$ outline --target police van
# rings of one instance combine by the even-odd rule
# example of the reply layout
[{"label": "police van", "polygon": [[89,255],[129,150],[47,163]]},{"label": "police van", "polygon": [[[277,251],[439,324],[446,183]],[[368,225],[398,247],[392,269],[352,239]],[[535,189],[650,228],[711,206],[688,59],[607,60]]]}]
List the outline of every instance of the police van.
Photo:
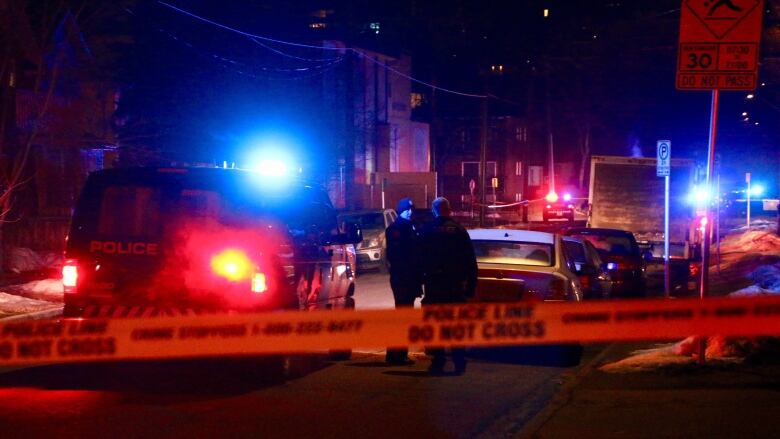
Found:
[{"label": "police van", "polygon": [[63,274],[65,317],[133,317],[190,314],[231,311],[244,312],[291,309],[354,308],[354,245],[362,240],[360,229],[351,225],[348,230],[338,230],[335,211],[324,189],[303,182],[241,170],[214,168],[129,168],[103,170],[90,174],[75,208],[67,241]]}]

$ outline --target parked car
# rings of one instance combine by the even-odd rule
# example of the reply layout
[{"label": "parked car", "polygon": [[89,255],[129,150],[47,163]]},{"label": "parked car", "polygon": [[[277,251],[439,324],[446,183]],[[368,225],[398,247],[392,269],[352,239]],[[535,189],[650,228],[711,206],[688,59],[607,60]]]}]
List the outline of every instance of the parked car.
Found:
[{"label": "parked car", "polygon": [[569,268],[578,276],[582,287],[585,299],[610,299],[612,282],[608,271],[603,263],[594,246],[588,241],[584,239],[570,236],[565,236],[563,240],[564,246],[570,266]]},{"label": "parked car", "polygon": [[646,263],[632,233],[624,230],[599,228],[573,228],[566,231],[564,235],[581,238],[588,241],[594,246],[610,276],[612,283],[611,293],[612,297],[643,297],[646,293]]},{"label": "parked car", "polygon": [[544,222],[561,219],[566,220],[570,222],[574,222],[574,204],[569,201],[565,201],[561,200],[553,203],[549,202],[545,204],[542,215]]},{"label": "parked car", "polygon": [[376,269],[383,270],[386,268],[386,250],[385,231],[388,226],[394,222],[397,217],[397,213],[391,209],[377,209],[348,212],[339,214],[338,219],[340,225],[349,224],[355,224],[359,226],[363,234],[363,241],[356,245],[357,269],[362,270]]},{"label": "parked car", "polygon": [[476,229],[469,231],[478,263],[479,277],[475,301],[496,302],[523,300],[568,301],[580,301],[584,297],[579,278],[571,269],[572,263],[564,249],[564,244],[561,235],[542,232],[519,230],[495,229]]}]

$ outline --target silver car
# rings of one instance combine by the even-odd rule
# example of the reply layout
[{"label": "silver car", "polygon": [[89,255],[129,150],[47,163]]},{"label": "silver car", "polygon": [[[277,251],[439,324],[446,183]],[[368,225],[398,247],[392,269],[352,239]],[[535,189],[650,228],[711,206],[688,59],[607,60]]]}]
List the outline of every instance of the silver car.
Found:
[{"label": "silver car", "polygon": [[548,233],[522,230],[490,229],[469,230],[478,263],[479,276],[475,300],[486,302],[505,302],[521,300],[564,301],[580,301],[583,297],[583,289],[577,276],[571,269],[573,263],[568,260],[561,235]]},{"label": "silver car", "polygon": [[339,224],[351,223],[359,225],[363,235],[363,241],[356,245],[357,266],[357,270],[376,269],[384,270],[386,266],[385,258],[386,252],[385,231],[388,226],[394,222],[397,217],[397,213],[391,209],[376,209],[341,213],[338,217]]}]

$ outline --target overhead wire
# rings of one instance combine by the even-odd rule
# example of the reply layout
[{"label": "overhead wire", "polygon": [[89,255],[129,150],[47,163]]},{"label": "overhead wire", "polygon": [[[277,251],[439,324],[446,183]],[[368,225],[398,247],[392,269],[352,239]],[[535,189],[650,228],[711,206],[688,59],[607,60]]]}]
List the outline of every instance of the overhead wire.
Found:
[{"label": "overhead wire", "polygon": [[289,46],[323,50],[349,51],[395,74],[410,80],[411,81],[438,91],[466,97],[485,99],[491,97],[485,94],[480,94],[463,92],[441,87],[419,79],[404,73],[380,61],[369,56],[361,50],[351,47],[337,47],[321,46],[292,42],[263,36],[240,30],[201,16],[170,4],[161,0],[158,0],[157,3],[177,12],[185,15],[200,21],[237,34],[244,36],[254,41],[255,39]]},{"label": "overhead wire", "polygon": [[[166,29],[158,26],[154,26],[154,30],[187,47],[198,55],[204,58],[209,59],[219,64],[224,68],[228,69],[240,75],[257,79],[286,80],[294,80],[311,78],[317,76],[334,67],[344,59],[344,56],[325,59],[327,61],[317,65],[293,68],[288,68],[272,67],[260,65],[250,65],[244,62],[238,61],[216,53],[211,51],[206,51],[197,47],[187,40]],[[308,72],[309,74],[298,75],[293,77],[287,76],[283,77],[259,76],[250,72],[251,69],[258,69],[267,72],[296,73]],[[137,15],[131,10],[125,7],[125,11],[132,15]]]}]

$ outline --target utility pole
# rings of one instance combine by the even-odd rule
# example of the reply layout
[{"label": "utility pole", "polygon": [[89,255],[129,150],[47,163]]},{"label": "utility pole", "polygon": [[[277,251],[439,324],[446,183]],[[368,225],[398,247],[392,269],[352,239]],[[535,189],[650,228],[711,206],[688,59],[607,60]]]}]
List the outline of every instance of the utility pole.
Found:
[{"label": "utility pole", "polygon": [[554,152],[553,134],[552,129],[551,114],[550,91],[550,86],[549,69],[546,80],[546,120],[548,139],[549,172],[549,193],[555,193],[555,187]]},{"label": "utility pole", "polygon": [[479,172],[480,176],[480,193],[479,226],[484,228],[485,220],[486,190],[486,161],[488,125],[488,97],[483,97],[481,105],[481,118],[480,141],[480,168]]}]

